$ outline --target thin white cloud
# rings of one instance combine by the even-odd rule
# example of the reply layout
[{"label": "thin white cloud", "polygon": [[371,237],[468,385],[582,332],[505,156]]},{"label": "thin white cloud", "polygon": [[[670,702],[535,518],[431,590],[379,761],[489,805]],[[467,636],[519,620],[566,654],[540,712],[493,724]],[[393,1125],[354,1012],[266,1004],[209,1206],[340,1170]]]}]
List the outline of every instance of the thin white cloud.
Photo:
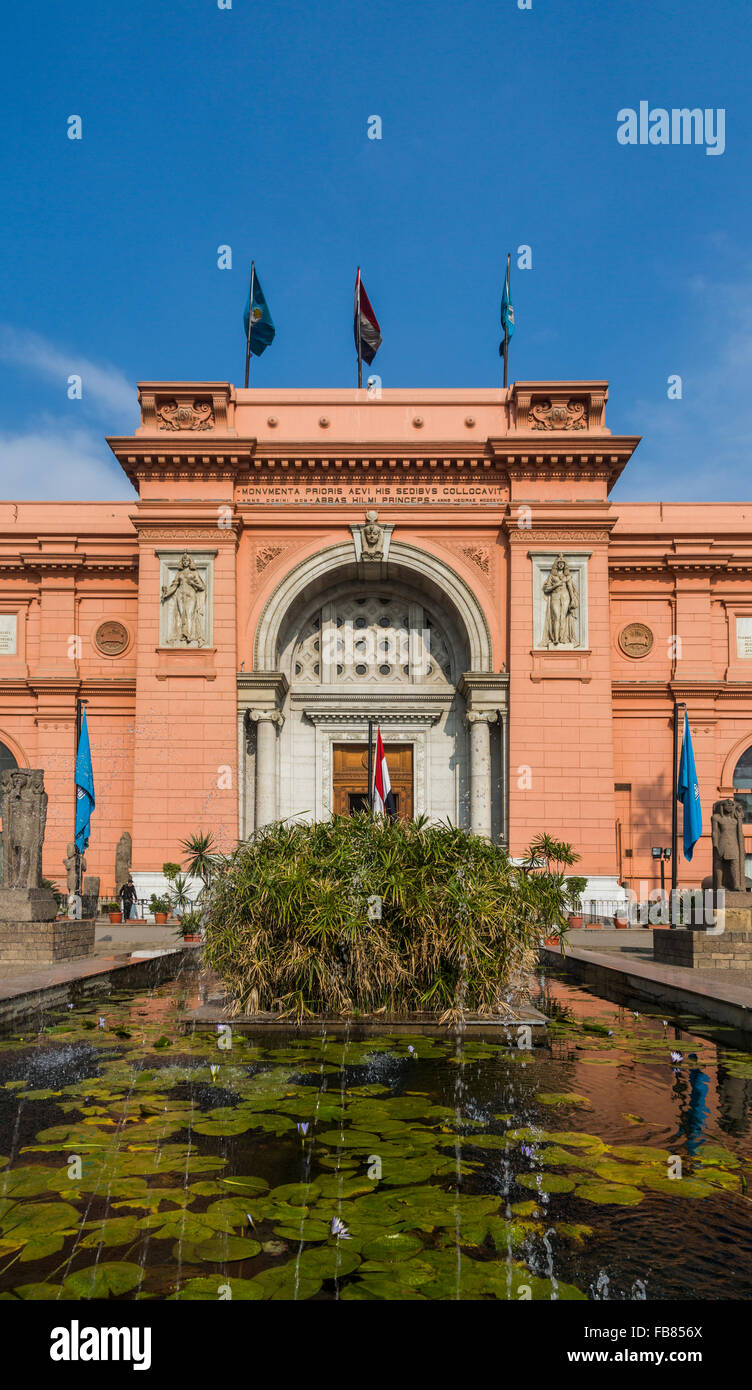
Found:
[{"label": "thin white cloud", "polygon": [[0,495],[12,501],[37,500],[134,500],[134,491],[114,458],[107,459],[107,447],[99,436],[86,430],[50,425],[23,433],[0,433]]},{"label": "thin white cloud", "polygon": [[[638,424],[643,440],[617,489],[613,500],[667,500],[703,502],[748,500],[752,495],[749,460],[752,455],[752,274],[734,283],[713,283],[696,276],[688,286],[698,304],[696,341],[691,345],[690,369],[683,374],[681,400],[636,400],[629,414]],[[703,318],[710,313],[710,324],[703,332]]]},{"label": "thin white cloud", "polygon": [[93,405],[112,418],[113,413],[126,419],[139,418],[136,388],[120,370],[108,364],[100,365],[71,350],[61,349],[40,335],[27,331],[19,331],[10,325],[0,325],[0,360],[26,368],[58,383],[61,393],[67,392],[68,377],[78,375],[82,380],[82,401]]}]

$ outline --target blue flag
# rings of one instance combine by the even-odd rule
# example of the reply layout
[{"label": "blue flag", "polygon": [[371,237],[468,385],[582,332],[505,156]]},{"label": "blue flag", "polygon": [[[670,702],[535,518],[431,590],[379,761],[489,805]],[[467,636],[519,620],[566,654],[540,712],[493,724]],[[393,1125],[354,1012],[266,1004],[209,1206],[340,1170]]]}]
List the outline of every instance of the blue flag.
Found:
[{"label": "blue flag", "polygon": [[91,814],[95,806],[95,799],[90,747],[85,709],[84,708],[77,751],[75,771],[76,799],[75,843],[78,851],[82,853],[89,844]]},{"label": "blue flag", "polygon": [[684,856],[689,862],[692,858],[694,847],[702,833],[702,817],[700,797],[692,743],[687,714],[685,709],[684,731],[681,751],[677,789],[677,799],[683,804],[683,838]]},{"label": "blue flag", "polygon": [[251,321],[250,342],[250,352],[255,356],[260,356],[271,343],[275,336],[276,330],[257,275],[254,270],[253,281],[253,300],[250,304],[250,287],[249,295],[244,312],[244,323],[246,338],[248,340],[249,316]]},{"label": "blue flag", "polygon": [[[514,310],[510,297],[510,271],[508,262],[501,304],[501,321],[506,337],[506,341],[510,341],[513,335],[515,323]],[[502,356],[504,352],[504,341],[499,350]]]}]

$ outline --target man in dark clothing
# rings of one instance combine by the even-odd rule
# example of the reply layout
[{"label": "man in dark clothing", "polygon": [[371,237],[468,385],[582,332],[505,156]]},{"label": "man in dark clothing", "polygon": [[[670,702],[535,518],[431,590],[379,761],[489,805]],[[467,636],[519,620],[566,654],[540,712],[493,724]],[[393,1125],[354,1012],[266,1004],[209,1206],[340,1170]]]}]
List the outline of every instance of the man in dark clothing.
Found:
[{"label": "man in dark clothing", "polygon": [[137,895],[135,885],[130,877],[127,882],[121,887],[120,895],[122,906],[122,913],[124,922],[130,918]]}]

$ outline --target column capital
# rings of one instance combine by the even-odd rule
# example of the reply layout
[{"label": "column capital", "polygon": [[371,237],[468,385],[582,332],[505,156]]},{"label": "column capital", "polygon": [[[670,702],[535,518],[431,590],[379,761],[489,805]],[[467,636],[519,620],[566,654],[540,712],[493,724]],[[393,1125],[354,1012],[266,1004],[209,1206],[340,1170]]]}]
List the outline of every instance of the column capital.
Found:
[{"label": "column capital", "polygon": [[466,713],[466,720],[469,727],[478,722],[485,722],[490,725],[497,722],[499,715],[498,710],[471,710]]},{"label": "column capital", "polygon": [[247,711],[250,721],[256,723],[269,722],[280,728],[284,722],[284,717],[281,712],[277,710],[255,708],[251,708]]}]

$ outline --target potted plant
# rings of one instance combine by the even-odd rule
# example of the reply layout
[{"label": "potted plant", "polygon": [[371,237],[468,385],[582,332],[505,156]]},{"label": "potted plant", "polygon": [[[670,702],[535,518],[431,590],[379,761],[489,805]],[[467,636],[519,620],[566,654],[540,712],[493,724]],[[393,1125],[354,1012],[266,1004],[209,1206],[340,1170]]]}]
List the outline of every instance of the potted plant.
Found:
[{"label": "potted plant", "polygon": [[201,916],[196,910],[187,910],[181,917],[178,929],[178,933],[182,938],[184,942],[199,943],[202,941],[201,927]]},{"label": "potted plant", "polygon": [[[570,910],[568,918],[568,924],[571,929],[581,928],[583,924],[582,905],[582,895],[587,885],[587,880],[583,876],[573,875],[565,879],[565,892]],[[596,925],[600,927],[600,923],[590,923],[591,926]]]},{"label": "potted plant", "polygon": [[102,909],[109,917],[110,923],[115,924],[122,923],[122,913],[121,906],[116,899],[106,900],[102,905]]},{"label": "potted plant", "polygon": [[187,878],[179,872],[171,881],[171,887],[168,893],[169,904],[173,913],[180,918],[191,910],[193,902],[190,892],[190,885]]},{"label": "potted plant", "polygon": [[166,922],[171,909],[171,901],[168,895],[162,895],[152,894],[149,901],[149,910],[153,913],[156,925],[164,925]]}]

